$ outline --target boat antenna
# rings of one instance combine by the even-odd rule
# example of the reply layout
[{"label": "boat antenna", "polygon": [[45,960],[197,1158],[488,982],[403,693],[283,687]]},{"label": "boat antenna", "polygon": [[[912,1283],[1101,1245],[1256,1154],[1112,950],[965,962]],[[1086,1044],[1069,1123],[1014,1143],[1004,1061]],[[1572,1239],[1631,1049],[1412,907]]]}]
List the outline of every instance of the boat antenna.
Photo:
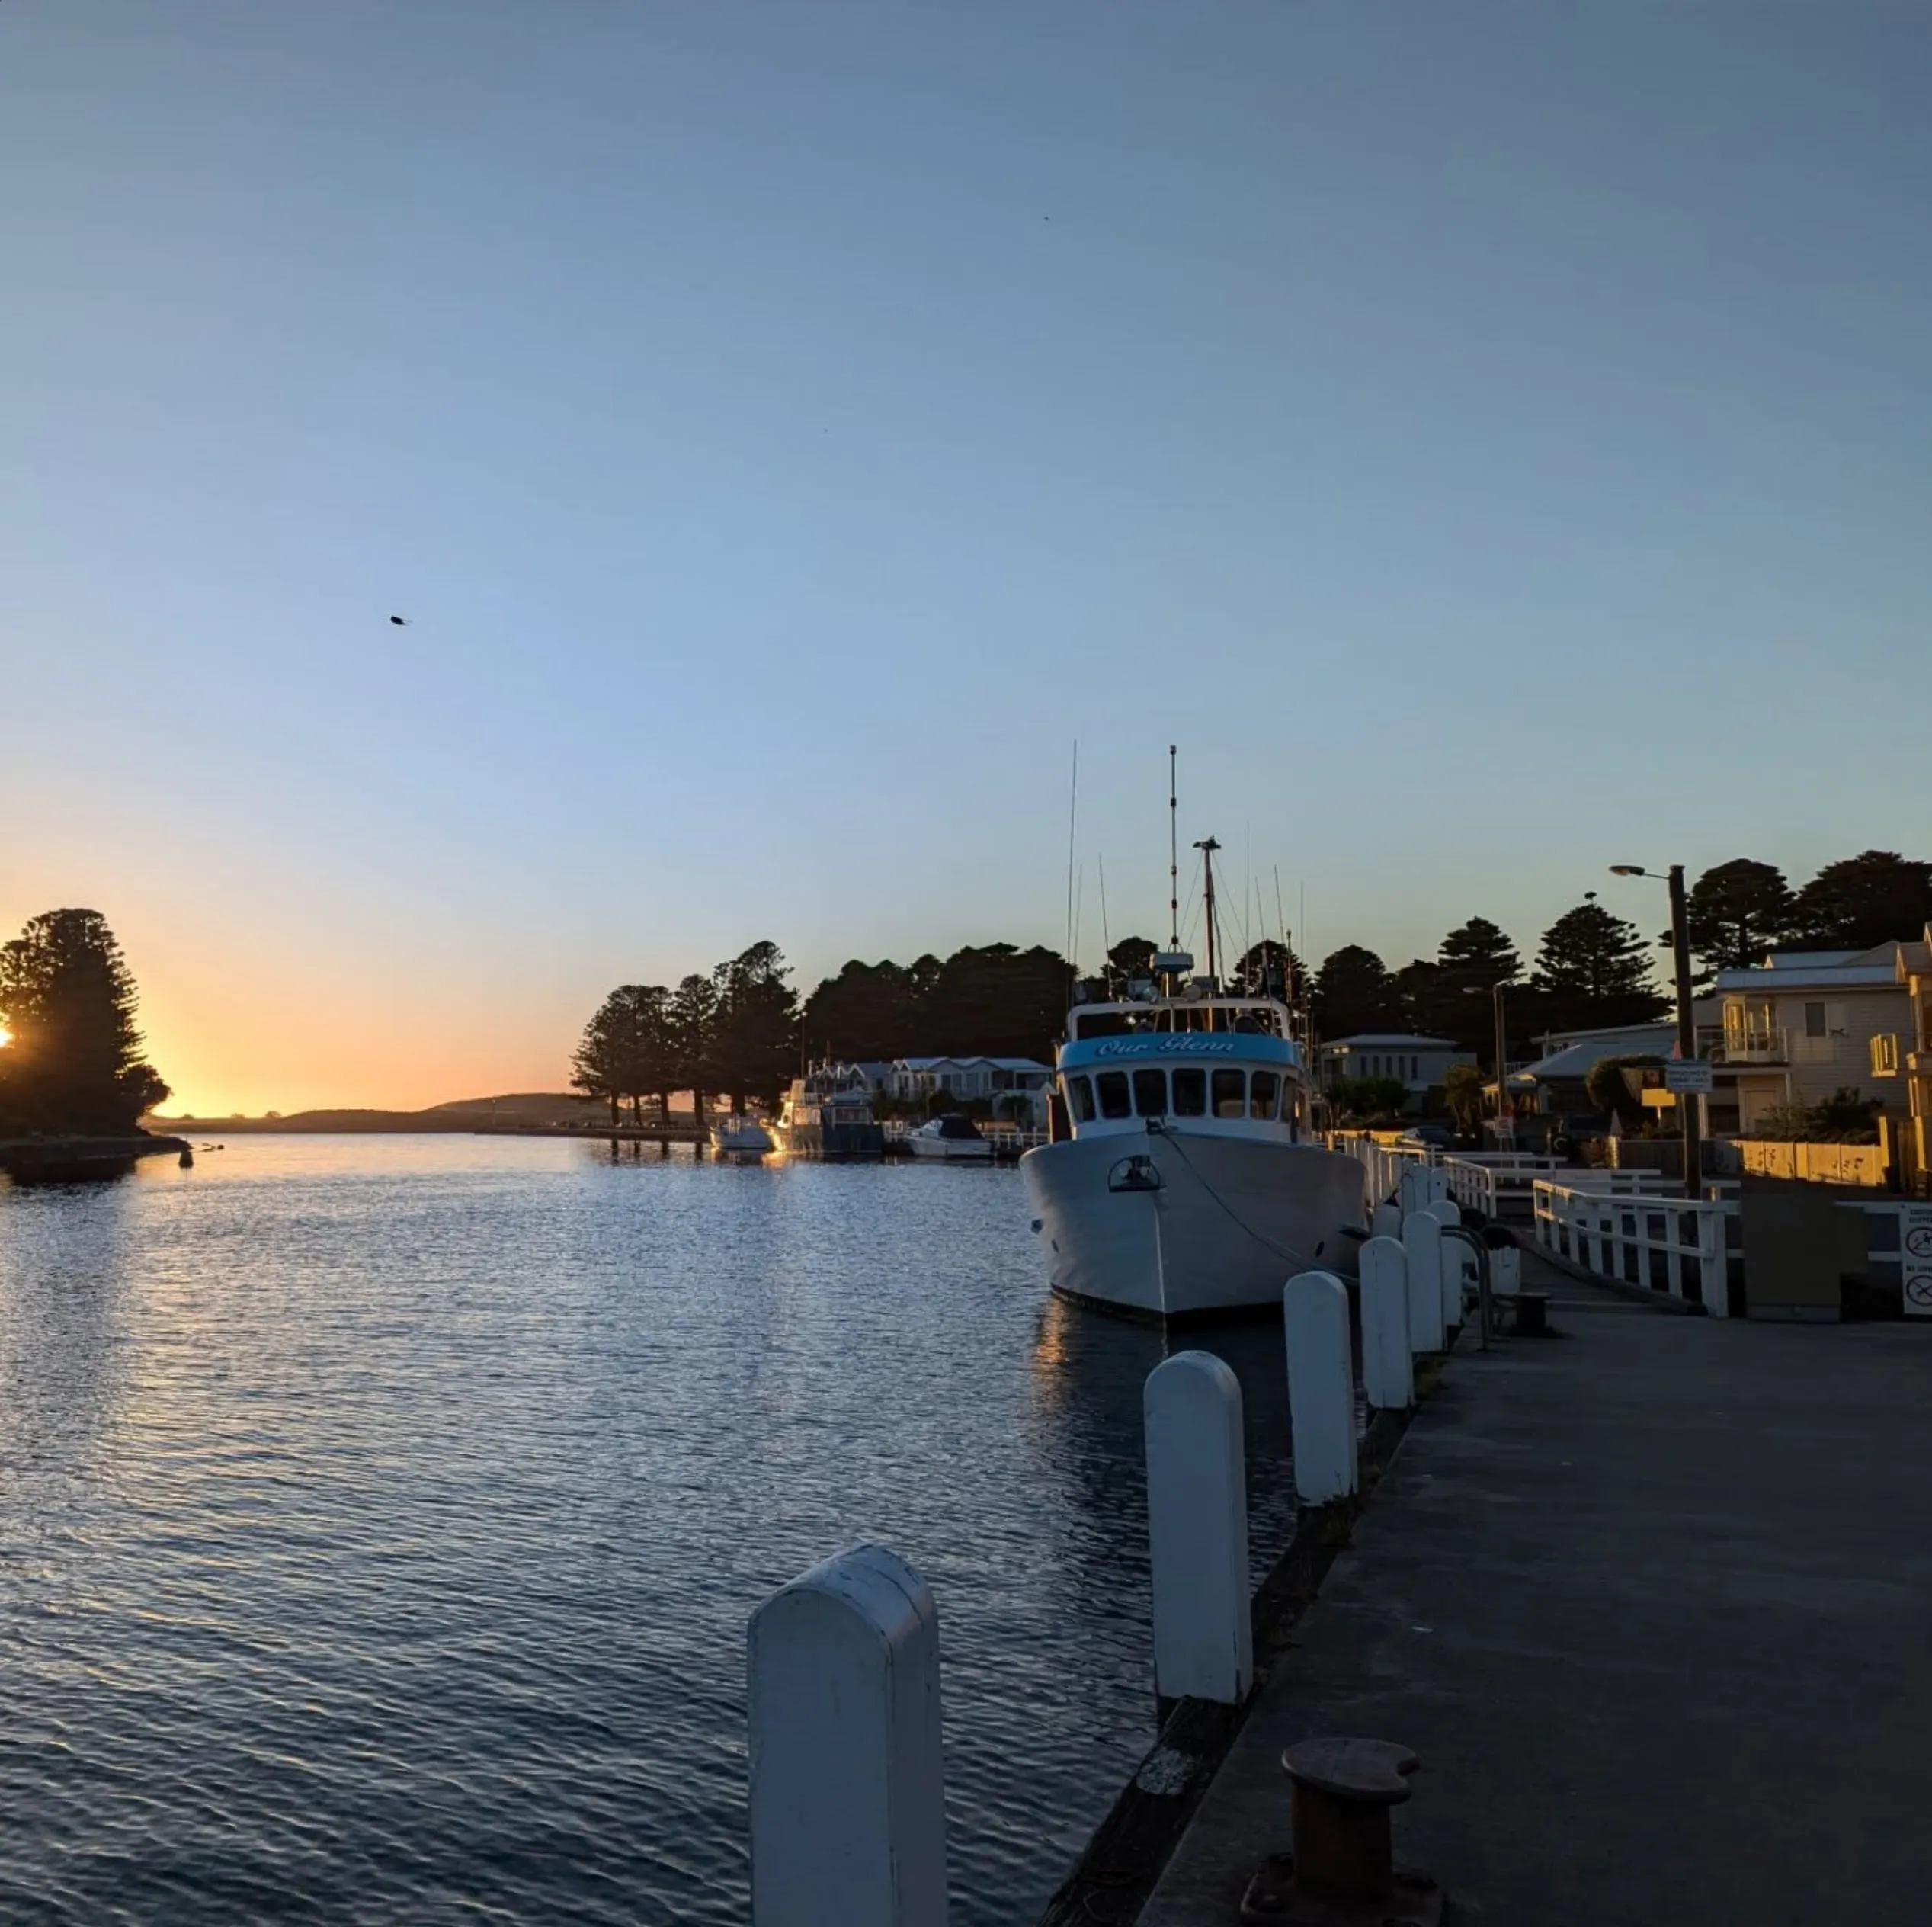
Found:
[{"label": "boat antenna", "polygon": [[[1102,974],[1104,982],[1110,979],[1111,970],[1110,932],[1108,922],[1104,878],[1104,854],[1097,855],[1102,924],[1104,954]],[[1110,995],[1110,981],[1108,986]]]},{"label": "boat antenna", "polygon": [[1275,893],[1277,903],[1277,921],[1280,927],[1283,950],[1283,1000],[1292,1009],[1294,1005],[1296,986],[1294,981],[1290,933],[1286,923],[1278,864],[1273,866]]},{"label": "boat antenna", "polygon": [[1075,877],[1075,845],[1077,816],[1078,771],[1078,739],[1073,742],[1070,789],[1065,947],[1065,954],[1072,985],[1077,986],[1078,973],[1073,959]]},{"label": "boat antenna", "polygon": [[1214,887],[1212,869],[1212,854],[1222,846],[1211,835],[1195,843],[1193,846],[1203,853],[1204,909],[1209,979],[1218,984]]},{"label": "boat antenna", "polygon": [[1181,946],[1178,921],[1179,901],[1177,890],[1177,790],[1176,772],[1177,745],[1170,744],[1170,817],[1171,951],[1177,952]]}]

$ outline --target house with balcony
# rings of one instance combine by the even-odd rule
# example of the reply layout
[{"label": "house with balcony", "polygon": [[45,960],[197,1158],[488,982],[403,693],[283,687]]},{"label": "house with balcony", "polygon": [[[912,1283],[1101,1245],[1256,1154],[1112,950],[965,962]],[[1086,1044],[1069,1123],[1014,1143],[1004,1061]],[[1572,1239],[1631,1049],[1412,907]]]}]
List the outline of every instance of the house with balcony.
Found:
[{"label": "house with balcony", "polygon": [[[1761,966],[1719,973],[1715,985],[1722,1009],[1722,1032],[1711,1053],[1719,1089],[1712,1100],[1712,1128],[1749,1137],[1767,1111],[1790,1104],[1815,1104],[1847,1088],[1903,1120],[1908,1111],[1900,1066],[1914,1031],[1914,1005],[1906,955],[1924,947],[1893,942],[1862,951],[1773,951]],[[1735,1090],[1735,1117],[1728,1115],[1722,1098],[1727,1084]]]}]

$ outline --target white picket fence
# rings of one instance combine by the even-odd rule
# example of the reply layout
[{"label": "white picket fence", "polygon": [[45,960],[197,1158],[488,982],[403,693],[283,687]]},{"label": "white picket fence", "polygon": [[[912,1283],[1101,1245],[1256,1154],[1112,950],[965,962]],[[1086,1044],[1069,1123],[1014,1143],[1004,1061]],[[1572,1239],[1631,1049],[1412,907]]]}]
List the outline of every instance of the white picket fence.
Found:
[{"label": "white picket fence", "polygon": [[1622,1195],[1596,1188],[1599,1177],[1617,1174],[1591,1172],[1589,1188],[1540,1180],[1533,1186],[1536,1241],[1552,1255],[1601,1275],[1646,1287],[1684,1302],[1700,1303],[1711,1317],[1728,1316],[1733,1226],[1738,1207],[1730,1200],[1693,1201],[1634,1188]]}]

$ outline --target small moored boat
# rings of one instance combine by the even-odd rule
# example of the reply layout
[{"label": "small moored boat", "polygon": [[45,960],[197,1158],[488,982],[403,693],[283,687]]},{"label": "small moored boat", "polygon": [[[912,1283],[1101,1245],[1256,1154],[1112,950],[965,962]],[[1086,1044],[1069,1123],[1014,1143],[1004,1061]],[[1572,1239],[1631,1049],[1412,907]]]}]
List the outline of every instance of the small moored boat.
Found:
[{"label": "small moored boat", "polygon": [[710,1130],[710,1143],[715,1156],[748,1160],[761,1157],[776,1149],[775,1140],[759,1120],[748,1117],[727,1117],[715,1119]]},{"label": "small moored boat", "polygon": [[994,1153],[992,1145],[971,1118],[961,1114],[947,1114],[931,1120],[907,1133],[904,1142],[915,1157],[951,1161],[990,1161]]}]

